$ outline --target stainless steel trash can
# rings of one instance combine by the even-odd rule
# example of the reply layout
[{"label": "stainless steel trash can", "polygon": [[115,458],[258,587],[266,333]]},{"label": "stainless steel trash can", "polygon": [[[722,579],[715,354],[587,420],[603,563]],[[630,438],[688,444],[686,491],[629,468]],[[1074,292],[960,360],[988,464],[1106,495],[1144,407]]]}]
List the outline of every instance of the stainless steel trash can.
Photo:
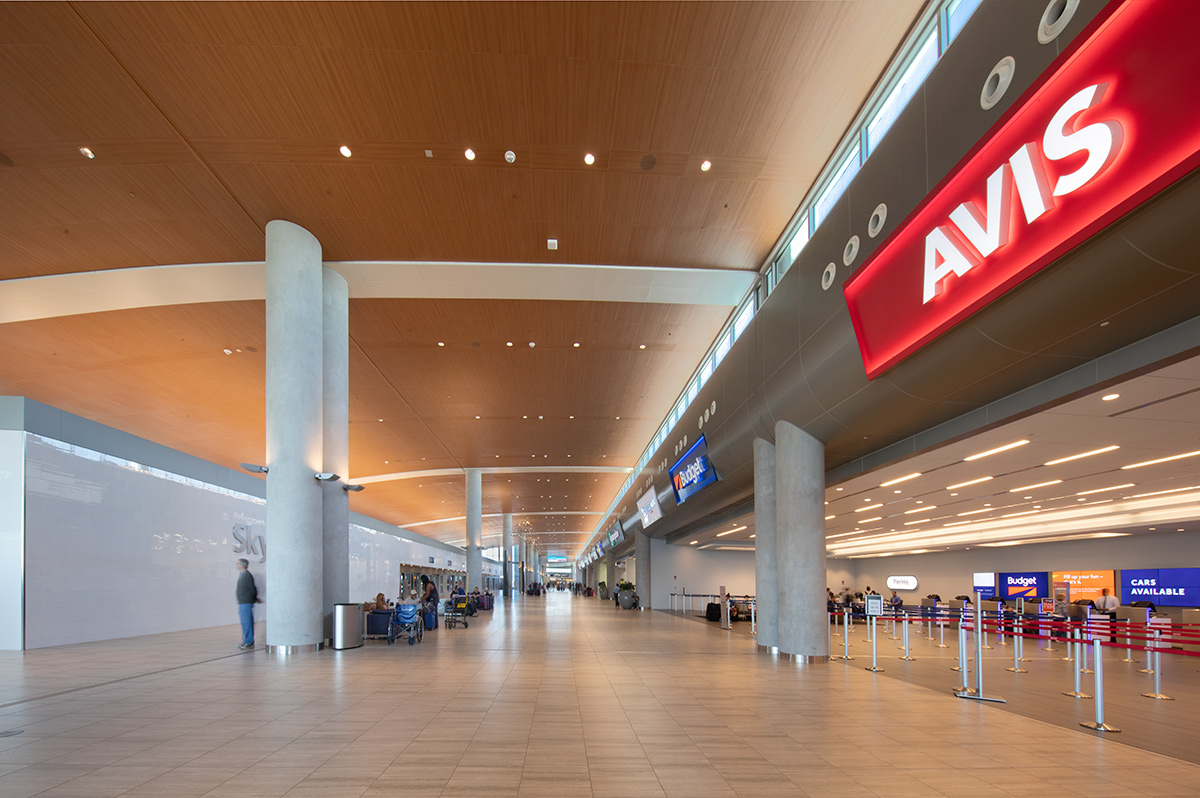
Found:
[{"label": "stainless steel trash can", "polygon": [[363,646],[365,617],[362,605],[358,604],[335,604],[333,611],[333,634],[331,643],[332,649],[339,650],[359,647]]}]

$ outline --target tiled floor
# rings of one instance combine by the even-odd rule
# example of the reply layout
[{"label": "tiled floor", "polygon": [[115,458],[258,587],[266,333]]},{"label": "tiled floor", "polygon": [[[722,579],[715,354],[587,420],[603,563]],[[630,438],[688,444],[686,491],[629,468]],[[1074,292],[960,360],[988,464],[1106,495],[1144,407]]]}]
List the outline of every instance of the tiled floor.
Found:
[{"label": "tiled floor", "polygon": [[22,734],[0,739],[0,796],[321,796],[702,796],[1077,796],[1200,795],[1200,766],[1030,719],[839,663],[802,669],[755,654],[753,641],[664,613],[617,612],[610,603],[553,594],[499,606],[464,629],[439,629],[415,647],[371,643],[360,649],[277,660],[260,651],[238,655],[234,627],[0,655],[0,731],[22,729]]}]

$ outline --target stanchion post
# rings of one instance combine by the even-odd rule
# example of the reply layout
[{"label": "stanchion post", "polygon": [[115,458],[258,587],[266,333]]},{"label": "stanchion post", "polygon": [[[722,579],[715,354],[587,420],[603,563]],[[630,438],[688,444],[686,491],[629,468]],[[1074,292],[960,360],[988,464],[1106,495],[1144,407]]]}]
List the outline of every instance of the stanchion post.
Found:
[{"label": "stanchion post", "polygon": [[[1086,699],[1092,698],[1092,696],[1082,692],[1081,687],[1081,674],[1079,669],[1073,667],[1074,690],[1071,692],[1064,692],[1064,695]],[[1077,649],[1081,644],[1081,636],[1078,629],[1071,629],[1069,632],[1070,636],[1068,643],[1068,650],[1074,645]]]},{"label": "stanchion post", "polygon": [[1080,630],[1080,645],[1077,650],[1079,657],[1080,671],[1084,674],[1094,674],[1093,670],[1088,668],[1088,649],[1087,642],[1084,638],[1084,630],[1086,626]]},{"label": "stanchion post", "polygon": [[1067,620],[1064,625],[1066,629],[1066,656],[1059,661],[1074,662],[1075,660],[1073,649],[1074,628],[1069,620]]},{"label": "stanchion post", "polygon": [[1126,634],[1125,638],[1126,642],[1126,657],[1119,661],[1129,663],[1136,663],[1139,661],[1132,658],[1132,646],[1131,629],[1132,621],[1126,618],[1125,623],[1125,628]]},{"label": "stanchion post", "polygon": [[1092,638],[1095,668],[1094,688],[1095,698],[1095,721],[1091,723],[1081,722],[1081,726],[1099,731],[1112,732],[1120,732],[1120,729],[1104,722],[1103,666],[1102,661],[1101,639]]},{"label": "stanchion post", "polygon": [[948,646],[944,642],[945,621],[938,615],[938,609],[935,607],[935,614],[938,618],[939,639],[938,648],[947,648]]},{"label": "stanchion post", "polygon": [[878,638],[877,621],[876,616],[872,615],[867,618],[869,634],[871,638],[872,648],[872,666],[864,669],[874,672],[882,672],[883,670],[877,666],[877,642]]},{"label": "stanchion post", "polygon": [[975,691],[964,691],[956,692],[956,697],[999,703],[1006,703],[1005,699],[994,697],[985,697],[983,693],[982,639],[978,632],[982,627],[982,611],[980,594],[976,590],[975,597],[975,621],[976,633],[975,640],[976,644],[975,659],[976,666],[975,671]]},{"label": "stanchion post", "polygon": [[1013,647],[1013,666],[1005,669],[1009,672],[1018,673],[1027,673],[1027,670],[1020,667],[1020,658],[1019,660],[1020,649],[1019,642],[1015,642],[1021,638],[1017,638],[1014,642]]},{"label": "stanchion post", "polygon": [[1154,649],[1151,655],[1153,658],[1153,667],[1151,670],[1154,676],[1154,689],[1153,693],[1141,694],[1145,697],[1157,700],[1174,700],[1174,698],[1161,693],[1161,660],[1160,639],[1161,635],[1160,630],[1155,629],[1155,644]]},{"label": "stanchion post", "polygon": [[902,614],[903,631],[902,629],[903,645],[905,656],[899,659],[912,662],[913,658],[910,653],[910,633],[907,613],[905,610]]},{"label": "stanchion post", "polygon": [[1038,623],[1038,632],[1040,637],[1040,635],[1044,625],[1048,627],[1047,642],[1042,650],[1053,653],[1054,651],[1052,643],[1053,639],[1053,623],[1049,621],[1043,623],[1043,617],[1039,610]]},{"label": "stanchion post", "polygon": [[[849,634],[843,635],[844,651],[842,658],[845,661],[850,661],[854,659],[849,653]],[[849,610],[848,608],[843,612],[848,614]],[[843,629],[846,628],[845,622],[843,622]]]}]

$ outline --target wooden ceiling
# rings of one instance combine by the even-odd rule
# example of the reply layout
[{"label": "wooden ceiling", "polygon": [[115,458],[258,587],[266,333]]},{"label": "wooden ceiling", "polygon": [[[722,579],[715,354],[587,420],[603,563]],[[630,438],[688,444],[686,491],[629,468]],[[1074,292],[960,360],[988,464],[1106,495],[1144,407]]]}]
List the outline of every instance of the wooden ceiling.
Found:
[{"label": "wooden ceiling", "polygon": [[[757,270],[921,8],[922,0],[888,2],[712,3],[601,2],[525,3],[2,3],[0,22],[0,279],[155,265],[262,260],[264,224],[278,217],[303,225],[320,239],[326,260],[402,260],[601,264]],[[353,472],[495,465],[543,454],[546,463],[632,465],[730,308],[537,302],[356,300],[351,315]],[[4,325],[0,386],[224,464],[253,459],[262,446],[262,303],[231,303],[126,311]],[[356,495],[355,508],[397,523],[453,516],[403,480]],[[598,476],[606,505],[621,479]],[[451,525],[420,528],[447,539],[462,537]],[[538,432],[520,416],[545,415]],[[588,530],[595,520],[568,515]]]}]

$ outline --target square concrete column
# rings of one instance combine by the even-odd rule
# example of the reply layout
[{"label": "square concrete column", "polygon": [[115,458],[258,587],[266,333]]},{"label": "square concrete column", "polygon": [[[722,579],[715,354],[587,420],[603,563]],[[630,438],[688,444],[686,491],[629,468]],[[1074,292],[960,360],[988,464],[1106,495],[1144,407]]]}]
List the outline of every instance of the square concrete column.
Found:
[{"label": "square concrete column", "polygon": [[776,447],[766,440],[754,439],[754,497],[756,605],[757,648],[774,654],[779,651],[778,617],[779,595],[776,519]]},{"label": "square concrete column", "polygon": [[779,655],[802,663],[823,663],[828,661],[828,626],[826,608],[826,562],[824,504],[824,444],[788,422],[781,421],[776,423],[776,518],[778,573],[778,621]]}]

